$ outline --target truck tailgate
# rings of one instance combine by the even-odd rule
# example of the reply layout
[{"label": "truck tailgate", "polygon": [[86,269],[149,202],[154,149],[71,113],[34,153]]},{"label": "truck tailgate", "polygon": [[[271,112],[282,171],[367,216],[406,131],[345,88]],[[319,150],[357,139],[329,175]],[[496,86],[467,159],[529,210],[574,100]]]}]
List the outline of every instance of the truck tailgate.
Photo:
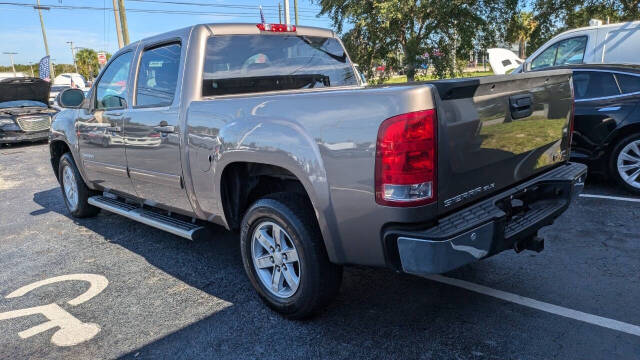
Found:
[{"label": "truck tailgate", "polygon": [[509,187],[547,170],[568,159],[570,145],[569,130],[573,100],[570,70],[553,70],[532,73],[465,79],[437,81],[431,83],[437,91],[436,99],[438,122],[438,200],[440,213],[445,213]]}]

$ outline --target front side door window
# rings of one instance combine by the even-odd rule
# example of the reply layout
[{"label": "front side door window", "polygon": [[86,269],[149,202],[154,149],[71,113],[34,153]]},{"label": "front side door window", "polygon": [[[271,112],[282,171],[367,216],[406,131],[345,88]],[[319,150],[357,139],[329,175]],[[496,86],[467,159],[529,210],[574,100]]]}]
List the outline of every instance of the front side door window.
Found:
[{"label": "front side door window", "polygon": [[587,36],[581,36],[560,41],[552,45],[546,49],[531,62],[531,70],[538,70],[549,67],[571,64],[579,64],[583,62],[587,41]]},{"label": "front side door window", "polygon": [[132,57],[132,52],[128,52],[119,56],[111,62],[100,79],[96,87],[95,108],[104,110],[122,108],[126,107],[127,90],[129,73]]}]

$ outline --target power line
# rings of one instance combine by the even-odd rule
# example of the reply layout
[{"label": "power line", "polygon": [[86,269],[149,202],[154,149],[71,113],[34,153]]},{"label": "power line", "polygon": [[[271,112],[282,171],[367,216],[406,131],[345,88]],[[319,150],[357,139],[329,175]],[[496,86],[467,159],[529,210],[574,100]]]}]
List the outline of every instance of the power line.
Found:
[{"label": "power line", "polygon": [[[228,16],[226,17],[256,17],[257,15],[252,12],[223,12],[201,11],[179,10],[169,10],[147,9],[130,8],[126,11],[137,13],[166,14],[195,15]],[[111,8],[104,7],[86,6],[56,5],[43,5],[52,10],[94,10],[101,11],[110,10]],[[0,2],[0,5],[17,6],[30,8],[34,6],[31,4],[12,2]],[[307,20],[318,20],[320,17],[306,15],[300,17]],[[269,15],[275,16],[273,13]]]},{"label": "power line", "polygon": [[[151,3],[155,3],[177,5],[193,6],[210,7],[228,8],[243,9],[256,9],[256,6],[246,5],[220,4],[201,3],[195,2],[190,2],[167,0],[127,0],[131,2]],[[299,12],[309,12],[317,14],[319,11],[319,9],[305,8],[299,8]],[[276,10],[278,6],[274,5],[262,5],[263,9],[271,9]]]}]

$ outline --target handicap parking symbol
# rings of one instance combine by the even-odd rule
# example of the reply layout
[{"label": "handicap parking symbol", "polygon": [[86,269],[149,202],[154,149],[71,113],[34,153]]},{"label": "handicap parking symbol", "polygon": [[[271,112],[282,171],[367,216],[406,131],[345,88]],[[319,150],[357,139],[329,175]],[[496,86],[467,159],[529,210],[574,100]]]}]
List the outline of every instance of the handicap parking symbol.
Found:
[{"label": "handicap parking symbol", "polygon": [[[6,320],[38,314],[45,316],[49,320],[18,333],[19,338],[25,339],[53,328],[60,328],[51,336],[51,343],[58,346],[73,346],[89,340],[96,336],[102,328],[97,324],[88,322],[86,323],[79,320],[56,303],[49,304],[0,313],[0,320]],[[90,284],[89,288],[82,294],[68,301],[69,305],[75,306],[90,300],[104,290],[108,284],[107,278],[101,275],[93,274],[72,274],[54,277],[35,282],[17,289],[6,296],[7,299],[19,298],[33,290],[46,285],[68,281],[84,281]]]}]

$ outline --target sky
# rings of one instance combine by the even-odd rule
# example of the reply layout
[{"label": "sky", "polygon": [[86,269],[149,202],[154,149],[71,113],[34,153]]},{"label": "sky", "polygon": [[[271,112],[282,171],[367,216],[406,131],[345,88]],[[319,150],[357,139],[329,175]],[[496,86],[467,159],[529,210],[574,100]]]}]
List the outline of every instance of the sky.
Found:
[{"label": "sky", "polygon": [[[151,0],[125,0],[130,40],[134,41],[167,31],[201,23],[230,22],[243,22],[260,23],[259,6],[262,5],[267,23],[278,23],[277,0]],[[51,57],[55,63],[73,63],[69,41],[73,41],[73,46],[104,50],[113,53],[118,48],[112,4],[112,0],[41,0],[41,6],[59,6],[90,7],[99,9],[52,9],[48,11],[42,11]],[[10,57],[2,52],[18,52],[14,57],[15,64],[36,63],[46,54],[37,10],[31,7],[0,4],[0,65],[10,65]],[[300,25],[323,27],[332,27],[327,16],[316,17],[320,7],[311,0],[298,0]],[[135,10],[168,11],[182,11],[193,12],[188,14],[144,13]],[[9,0],[5,2],[34,5],[36,0]],[[166,4],[166,2],[185,2],[201,4],[206,6],[194,6],[174,4]],[[291,20],[293,23],[293,0],[290,0],[291,12]],[[106,8],[110,10],[100,10]]]}]

